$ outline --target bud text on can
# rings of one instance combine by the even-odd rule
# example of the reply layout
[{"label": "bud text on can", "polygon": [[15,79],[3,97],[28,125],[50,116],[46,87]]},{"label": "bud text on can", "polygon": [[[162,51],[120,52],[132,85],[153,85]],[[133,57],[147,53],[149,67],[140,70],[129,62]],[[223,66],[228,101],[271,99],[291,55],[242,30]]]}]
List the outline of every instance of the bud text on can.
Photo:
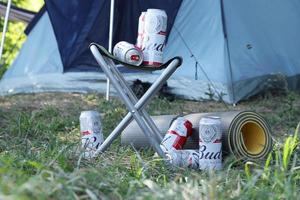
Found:
[{"label": "bud text on can", "polygon": [[221,125],[221,121],[220,117],[214,116],[207,116],[209,117],[204,117],[200,119],[199,126],[199,168],[203,170],[208,169],[214,169],[218,170],[222,169],[222,140]]},{"label": "bud text on can", "polygon": [[163,62],[163,52],[165,44],[167,25],[167,16],[165,11],[164,10],[156,9],[147,9],[147,11],[145,15],[145,21],[142,48],[144,55],[144,64],[147,65],[156,66],[160,66]]},{"label": "bud text on can", "polygon": [[82,111],[80,117],[80,127],[82,146],[84,152],[83,156],[86,158],[92,158],[94,154],[98,147],[103,143],[102,126],[100,118],[100,114],[96,111]]}]

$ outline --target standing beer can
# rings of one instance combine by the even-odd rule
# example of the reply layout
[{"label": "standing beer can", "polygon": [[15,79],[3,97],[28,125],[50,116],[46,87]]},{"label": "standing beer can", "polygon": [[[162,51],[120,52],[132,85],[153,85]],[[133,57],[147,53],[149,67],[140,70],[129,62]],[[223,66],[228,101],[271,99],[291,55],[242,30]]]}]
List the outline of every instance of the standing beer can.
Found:
[{"label": "standing beer can", "polygon": [[145,16],[146,12],[142,12],[139,18],[138,31],[138,35],[137,39],[136,46],[137,47],[140,49],[142,49],[143,40],[144,36],[145,20]]},{"label": "standing beer can", "polygon": [[137,66],[141,65],[141,64],[143,61],[143,55],[142,51],[133,45],[125,41],[121,41],[115,45],[113,51],[113,55],[123,62],[131,64]]},{"label": "standing beer can", "polygon": [[101,123],[100,118],[100,114],[96,111],[82,111],[80,117],[80,129],[81,133],[82,147],[84,150],[84,156],[85,158],[89,158],[93,157],[94,153],[103,142],[102,126]]},{"label": "standing beer can", "polygon": [[165,11],[164,10],[156,9],[147,9],[147,11],[145,15],[145,22],[143,42],[142,48],[144,55],[144,64],[146,65],[150,65],[156,67],[160,66],[163,62],[163,52],[165,44],[167,25],[167,16]]},{"label": "standing beer can", "polygon": [[199,125],[199,168],[203,170],[208,169],[214,169],[218,170],[222,169],[222,140],[221,125],[221,121],[220,117],[214,116],[207,116],[209,117],[204,117],[200,120]]},{"label": "standing beer can", "polygon": [[187,139],[192,133],[192,123],[188,120],[182,117],[179,117],[173,121],[170,127],[162,141],[161,144],[162,149],[164,152],[173,150],[177,150],[182,149]]}]

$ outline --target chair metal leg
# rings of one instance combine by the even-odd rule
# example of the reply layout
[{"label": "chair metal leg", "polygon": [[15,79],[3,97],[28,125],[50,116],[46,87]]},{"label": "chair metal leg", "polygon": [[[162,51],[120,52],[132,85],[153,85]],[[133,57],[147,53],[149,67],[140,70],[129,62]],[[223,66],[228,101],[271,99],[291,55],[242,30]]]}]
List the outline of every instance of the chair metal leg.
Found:
[{"label": "chair metal leg", "polygon": [[94,49],[91,47],[93,54],[97,56],[97,61],[99,65],[100,65],[102,69],[111,81],[117,91],[119,95],[123,100],[126,106],[131,113],[132,113],[133,117],[137,122],[144,133],[150,141],[150,142],[152,146],[155,150],[161,157],[165,158],[165,155],[157,142],[158,141],[155,141],[153,137],[150,137],[154,134],[147,124],[143,119],[141,116],[141,112],[135,108],[134,104],[131,100],[127,95],[127,94],[122,87],[122,85],[119,80],[115,77],[110,68],[104,60],[101,54],[97,51],[93,52]]},{"label": "chair metal leg", "polygon": [[[158,154],[164,158],[165,158],[165,154],[162,151],[159,145],[161,138],[158,129],[148,114],[143,108],[154,96],[158,92],[161,87],[175,71],[177,67],[179,61],[174,60],[163,72],[142,97],[139,101],[129,87],[123,77],[115,67],[112,61],[108,59],[105,60],[99,52],[95,46],[91,46],[91,50],[97,61],[105,73],[111,81],[118,93],[123,100],[126,106],[130,111],[117,126],[100,147],[95,154],[96,155],[101,152],[105,151],[121,132],[132,120],[134,118],[137,122],[144,133],[150,141],[153,147]],[[158,141],[153,138],[154,135],[159,135]]]},{"label": "chair metal leg", "polygon": [[[135,105],[138,101],[138,99],[126,82],[126,81],[119,71],[120,70],[116,69],[114,63],[109,59],[105,59],[110,66],[110,68],[111,70],[120,82],[121,86],[122,86],[132,102],[134,102],[136,109],[141,111],[142,112],[142,116],[154,133],[158,143],[160,143],[162,140],[163,139],[157,127],[149,115],[145,110],[143,107],[139,108]],[[160,89],[164,83],[163,82],[158,86],[156,86]],[[152,96],[156,95],[154,94],[150,95]],[[150,98],[152,97],[148,97]]]},{"label": "chair metal leg", "polygon": [[[159,91],[160,87],[158,87],[158,82],[165,81],[172,75],[176,69],[177,62],[172,62],[165,70],[160,76],[147,91],[138,101],[136,104],[136,108],[139,109],[144,107],[158,91]],[[98,149],[96,153],[104,152],[119,135],[121,134],[122,130],[127,127],[132,120],[132,114],[129,112],[122,120],[117,126],[105,140],[101,146]]]}]

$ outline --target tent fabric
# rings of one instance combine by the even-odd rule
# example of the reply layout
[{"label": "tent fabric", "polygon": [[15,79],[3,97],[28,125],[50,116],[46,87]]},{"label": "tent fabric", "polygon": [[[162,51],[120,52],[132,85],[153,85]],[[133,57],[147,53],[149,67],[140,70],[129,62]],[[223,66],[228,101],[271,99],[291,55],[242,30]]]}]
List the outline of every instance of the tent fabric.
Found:
[{"label": "tent fabric", "polygon": [[[46,5],[56,37],[63,63],[65,72],[70,71],[79,71],[83,70],[96,71],[100,70],[90,52],[88,47],[91,42],[95,42],[105,47],[108,45],[108,40],[110,9],[110,1],[100,0],[90,0],[88,2],[80,0],[74,1],[46,0]],[[148,8],[158,8],[166,11],[168,18],[168,32],[172,26],[174,20],[181,3],[181,0],[165,0],[163,3],[158,0],[115,0],[114,19],[114,24],[113,45],[120,41],[127,41],[132,43],[136,42],[138,24],[138,20],[140,13]]]},{"label": "tent fabric", "polygon": [[[176,56],[183,56],[183,64],[167,82],[171,92],[180,97],[193,100],[214,99],[221,98],[228,103],[235,103],[268,89],[284,89],[288,87],[295,90],[300,90],[300,43],[298,37],[300,33],[299,15],[300,3],[296,0],[275,0],[271,2],[267,0],[240,1],[226,0],[215,1],[199,0],[166,1],[150,0],[146,1],[138,0],[117,0],[116,5],[114,43],[123,40],[134,43],[136,38],[138,18],[141,11],[151,7],[163,8],[167,10],[168,16],[171,20],[170,31],[164,54],[166,60]],[[45,12],[41,16],[33,27],[17,58],[0,82],[0,95],[49,91],[85,92],[90,91],[105,92],[106,79],[97,66],[88,48],[89,42],[96,42],[104,46],[108,44],[109,7],[110,1],[82,1],[76,0],[70,1],[46,0]],[[131,72],[123,70],[125,78],[130,82],[137,79],[152,82],[160,72],[151,73]],[[76,11],[81,8],[86,11]],[[173,7],[169,5],[174,3]]]},{"label": "tent fabric", "polygon": [[[183,89],[186,88],[192,88],[185,91],[183,96],[190,96],[189,92],[195,93],[193,100],[205,98],[203,91],[207,92],[210,87],[215,95],[216,96],[224,94],[228,97],[224,97],[226,101],[231,101],[229,91],[227,84],[231,81],[229,76],[227,76],[229,68],[227,59],[226,44],[224,37],[222,22],[222,13],[220,7],[220,1],[208,1],[201,0],[197,1],[183,1],[170,35],[168,43],[165,50],[165,57],[170,58],[176,55],[181,55],[184,59],[183,65],[175,72],[174,76],[181,81]],[[198,62],[198,66],[196,68],[196,61]]]},{"label": "tent fabric", "polygon": [[[299,55],[300,45],[300,40],[298,38],[300,34],[300,25],[298,20],[300,17],[300,2],[296,0],[286,0],[288,1],[274,0],[271,1],[265,0],[241,1],[227,0],[224,3],[224,19],[227,32],[228,42],[230,52],[229,57],[232,69],[232,76],[235,94],[233,101],[246,98],[252,95],[249,91],[256,91],[258,87],[264,88],[269,81],[281,81],[283,85],[285,81],[291,82],[291,77],[300,74],[300,59]],[[290,84],[291,89],[300,89]],[[282,75],[288,80],[280,79]],[[248,88],[244,91],[240,88]]]},{"label": "tent fabric", "polygon": [[39,21],[41,17],[45,14],[46,10],[45,4],[44,7],[43,5],[39,12],[35,14],[33,18],[32,18],[30,22],[25,29],[24,32],[27,35],[29,35],[31,31],[36,25]]},{"label": "tent fabric", "polygon": [[28,36],[27,39],[23,45],[21,51],[18,56],[13,63],[11,67],[7,70],[2,79],[8,79],[12,77],[17,78],[26,76],[30,78],[35,76],[39,74],[58,73],[63,73],[63,65],[59,53],[58,48],[53,30],[51,26],[49,26],[50,22],[49,15],[45,13]]}]

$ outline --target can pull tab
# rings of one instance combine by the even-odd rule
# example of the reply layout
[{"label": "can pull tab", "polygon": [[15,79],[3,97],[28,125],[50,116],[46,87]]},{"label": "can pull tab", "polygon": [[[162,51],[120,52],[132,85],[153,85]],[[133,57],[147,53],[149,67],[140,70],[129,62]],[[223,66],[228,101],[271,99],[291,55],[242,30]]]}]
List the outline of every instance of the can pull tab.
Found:
[{"label": "can pull tab", "polygon": [[130,59],[134,61],[139,61],[140,59],[139,55],[131,55]]}]

